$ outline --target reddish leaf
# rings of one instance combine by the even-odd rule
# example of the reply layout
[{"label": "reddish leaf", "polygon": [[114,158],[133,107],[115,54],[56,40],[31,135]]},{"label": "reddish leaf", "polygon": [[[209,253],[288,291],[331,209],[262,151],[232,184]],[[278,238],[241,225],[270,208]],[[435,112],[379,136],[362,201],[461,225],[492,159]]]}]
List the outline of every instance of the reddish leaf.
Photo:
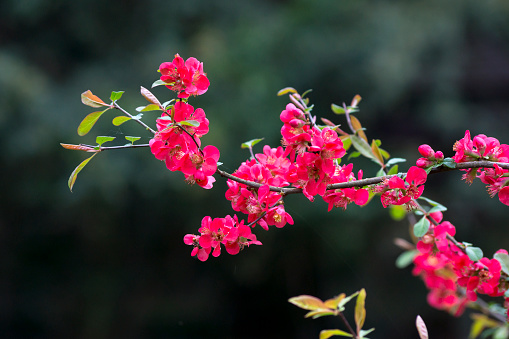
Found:
[{"label": "reddish leaf", "polygon": [[343,293],[341,293],[341,294],[333,298],[326,300],[324,303],[328,308],[333,309],[337,309],[338,306],[340,302],[344,299],[346,295]]},{"label": "reddish leaf", "polygon": [[98,97],[94,95],[89,89],[81,94],[81,99],[82,103],[88,106],[98,108],[96,107],[109,106],[111,105],[107,104]]},{"label": "reddish leaf", "polygon": [[360,95],[356,94],[358,95],[355,95],[353,99],[352,98],[351,107],[356,107],[361,100],[362,99]]},{"label": "reddish leaf", "polygon": [[372,142],[371,146],[372,152],[376,159],[378,160],[379,164],[383,166],[384,164],[384,159],[380,150],[375,140],[372,140]]},{"label": "reddish leaf", "polygon": [[308,310],[312,310],[325,309],[327,308],[323,301],[313,296],[306,295],[302,295],[300,296],[293,297],[288,300],[288,301],[293,304],[301,308]]},{"label": "reddish leaf", "polygon": [[350,114],[351,123],[354,129],[356,134],[367,142],[368,142],[367,138],[362,128],[362,126],[360,122],[355,116],[351,115]]},{"label": "reddish leaf", "polygon": [[66,149],[72,150],[76,150],[90,152],[97,152],[100,150],[97,150],[91,147],[87,146],[80,145],[68,144],[60,143],[61,146]]},{"label": "reddish leaf", "polygon": [[163,109],[162,105],[161,104],[157,98],[147,89],[142,86],[140,91],[142,95],[145,99],[151,103],[156,105]]},{"label": "reddish leaf", "polygon": [[366,292],[364,288],[362,288],[357,297],[355,309],[355,321],[357,328],[357,333],[359,333],[362,328],[363,327],[366,315],[365,304]]}]

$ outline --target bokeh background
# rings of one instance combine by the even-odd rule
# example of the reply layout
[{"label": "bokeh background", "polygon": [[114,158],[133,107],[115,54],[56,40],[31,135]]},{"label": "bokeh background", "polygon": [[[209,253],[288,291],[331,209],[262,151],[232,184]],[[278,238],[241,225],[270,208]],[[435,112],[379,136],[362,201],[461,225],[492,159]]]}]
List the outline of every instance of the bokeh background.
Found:
[{"label": "bokeh background", "polygon": [[[509,143],[509,2],[501,0],[359,1],[201,1],[5,0],[0,3],[0,165],[1,189],[0,220],[0,338],[317,338],[321,328],[343,328],[338,318],[304,319],[304,311],[286,302],[292,296],[309,293],[322,299],[367,288],[367,328],[376,327],[371,338],[416,338],[415,318],[419,313],[427,324],[432,338],[464,338],[469,334],[469,315],[457,319],[426,305],[426,288],[408,269],[398,269],[393,265],[401,250],[392,244],[395,237],[409,238],[408,221],[393,222],[379,203],[326,213],[327,205],[318,198],[312,205],[304,197],[290,196],[285,203],[296,224],[256,234],[265,245],[252,247],[235,256],[224,254],[203,263],[189,256],[192,249],[182,243],[184,234],[196,232],[203,216],[220,217],[233,212],[224,197],[226,183],[220,177],[211,191],[185,185],[181,173],[171,173],[145,149],[100,153],[79,176],[72,194],[67,187],[68,175],[88,154],[64,150],[58,143],[94,143],[96,135],[139,136],[147,143],[150,136],[134,123],[115,127],[110,122],[115,115],[109,111],[87,136],[79,137],[75,130],[84,116],[94,110],[81,104],[79,94],[88,89],[106,100],[113,89],[126,91],[120,102],[129,111],[147,102],[139,95],[139,86],[149,87],[158,78],[157,67],[177,54],[202,60],[212,85],[206,94],[190,102],[205,109],[212,129],[202,142],[218,146],[226,170],[233,171],[250,155],[239,144],[261,136],[268,145],[279,146],[280,114],[289,99],[275,96],[278,90],[289,85],[301,91],[314,89],[310,96],[316,115],[344,124],[343,119],[330,111],[330,103],[348,103],[356,93],[363,97],[359,115],[369,138],[378,138],[392,156],[409,159],[400,169],[409,168],[418,156],[417,147],[425,142],[451,156],[453,143],[469,128],[473,135],[483,133]],[[499,248],[508,248],[507,207],[488,197],[481,182],[467,186],[455,172],[430,177],[424,195],[449,207],[446,217],[458,227],[457,238],[480,246],[489,257]],[[365,177],[376,174],[375,164],[359,159],[354,168],[365,168]],[[161,86],[153,91],[164,102],[174,96]],[[156,114],[145,114],[146,122],[153,123]],[[345,314],[352,319],[353,304]]]}]

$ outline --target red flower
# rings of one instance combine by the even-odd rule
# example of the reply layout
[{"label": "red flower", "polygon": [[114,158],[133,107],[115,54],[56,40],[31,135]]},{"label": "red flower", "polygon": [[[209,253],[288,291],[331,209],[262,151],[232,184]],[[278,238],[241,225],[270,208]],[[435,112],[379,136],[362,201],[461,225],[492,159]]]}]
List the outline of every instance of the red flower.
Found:
[{"label": "red flower", "polygon": [[165,62],[160,65],[159,70],[161,74],[160,80],[166,83],[166,87],[179,93],[178,98],[187,98],[191,95],[200,95],[206,92],[210,84],[210,83],[206,75],[203,71],[203,63],[200,63],[197,59],[192,57],[185,61],[177,54],[172,62]]}]

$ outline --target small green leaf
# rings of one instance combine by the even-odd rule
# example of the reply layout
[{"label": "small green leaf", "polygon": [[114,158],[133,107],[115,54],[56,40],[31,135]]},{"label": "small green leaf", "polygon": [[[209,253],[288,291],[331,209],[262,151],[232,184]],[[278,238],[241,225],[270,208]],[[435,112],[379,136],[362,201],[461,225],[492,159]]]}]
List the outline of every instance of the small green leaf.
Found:
[{"label": "small green leaf", "polygon": [[111,101],[115,102],[115,101],[119,100],[122,96],[124,92],[125,91],[112,91],[112,92],[110,96]]},{"label": "small green leaf", "polygon": [[200,122],[195,120],[186,120],[178,123],[179,125],[184,126],[189,126],[198,127],[200,124]]},{"label": "small green leaf", "polygon": [[92,156],[86,159],[79,164],[73,171],[70,176],[68,180],[68,186],[71,192],[77,178],[78,173],[85,167],[88,163],[97,153],[94,153]]},{"label": "small green leaf", "polygon": [[117,116],[112,120],[112,124],[116,126],[119,126],[125,122],[131,120],[131,118],[126,116]]},{"label": "small green leaf", "polygon": [[370,328],[372,329],[365,330],[361,330],[359,334],[360,336],[360,338],[358,339],[369,339],[366,337],[364,337],[368,334],[374,331],[376,329],[374,328]]},{"label": "small green leaf", "polygon": [[159,79],[160,80],[156,80],[152,85],[151,88],[153,88],[157,86],[166,85],[171,85],[174,83],[167,83]]},{"label": "small green leaf", "polygon": [[397,164],[395,165],[391,168],[390,169],[387,174],[388,175],[394,175],[398,173],[399,168]]},{"label": "small green leaf", "polygon": [[241,144],[241,148],[245,149],[246,148],[251,148],[258,143],[263,140],[264,140],[264,138],[260,138],[258,139],[253,139],[249,141],[245,142]]},{"label": "small green leaf", "polygon": [[384,176],[385,174],[384,168],[383,167],[379,169],[375,176],[378,177]]},{"label": "small green leaf", "polygon": [[351,300],[359,294],[359,291],[358,291],[347,297],[342,299],[338,304],[338,310],[342,311],[341,310],[341,308],[342,308]]},{"label": "small green leaf", "polygon": [[311,317],[314,319],[316,319],[325,316],[334,315],[335,313],[329,309],[319,309],[317,310],[308,312],[305,316],[305,318],[307,318]]},{"label": "small green leaf", "polygon": [[303,309],[310,310],[326,309],[327,308],[322,300],[313,296],[307,295],[301,295],[299,296],[293,297],[288,300],[291,303]]},{"label": "small green leaf", "polygon": [[133,144],[134,144],[134,142],[140,139],[141,139],[141,137],[125,136],[125,139],[132,142],[130,143]]},{"label": "small green leaf", "polygon": [[413,230],[416,237],[421,237],[425,235],[428,232],[430,224],[429,220],[425,217],[422,217],[414,226]]},{"label": "small green leaf", "polygon": [[358,151],[364,156],[370,159],[374,159],[370,145],[363,139],[360,137],[356,135],[350,135],[350,138],[354,147]]},{"label": "small green leaf", "polygon": [[396,260],[396,267],[402,269],[410,265],[415,257],[419,252],[416,250],[409,250],[400,254]]},{"label": "small green leaf", "polygon": [[465,250],[468,256],[472,261],[476,261],[480,260],[483,256],[483,254],[482,250],[478,247],[474,247],[468,246]]},{"label": "small green leaf", "polygon": [[165,102],[161,105],[165,108],[167,108],[167,106],[171,104],[174,100],[175,102],[175,99],[171,99],[171,100]]},{"label": "small green leaf", "polygon": [[388,159],[386,166],[390,166],[394,164],[399,163],[406,162],[406,159],[402,158],[393,158],[389,160]]},{"label": "small green leaf", "polygon": [[390,205],[389,208],[389,214],[392,219],[396,221],[400,221],[400,220],[404,219],[407,213],[405,208],[403,206],[399,205]]},{"label": "small green leaf", "polygon": [[87,134],[91,129],[100,117],[106,110],[102,111],[99,111],[88,114],[81,122],[77,130],[78,135],[83,136]]},{"label": "small green leaf", "polygon": [[366,313],[365,306],[366,292],[364,288],[362,288],[359,292],[358,296],[357,297],[354,315],[357,330],[359,333],[363,326],[365,321]]},{"label": "small green leaf", "polygon": [[161,111],[161,109],[158,105],[154,104],[147,104],[149,105],[137,107],[136,110],[136,111],[140,112],[153,111]]},{"label": "small green leaf", "polygon": [[495,259],[499,261],[501,265],[502,271],[508,275],[509,275],[509,255],[504,253],[496,253],[494,256]]},{"label": "small green leaf", "polygon": [[446,158],[440,163],[449,168],[454,168],[456,167],[456,163],[455,163],[454,159],[450,158]]},{"label": "small green leaf", "polygon": [[[417,198],[425,201],[432,206],[433,206],[432,210],[434,211],[432,212],[442,211],[446,211],[447,209],[446,207],[437,202],[423,196],[419,196],[421,197]],[[432,213],[431,209],[429,213]]]},{"label": "small green leaf", "polygon": [[346,332],[338,329],[330,329],[328,330],[323,330],[320,332],[319,339],[327,339],[333,336],[339,335],[338,336],[352,337],[352,334]]},{"label": "small green leaf", "polygon": [[331,103],[331,108],[334,113],[337,114],[345,114],[345,110],[344,107],[338,105],[332,104]]},{"label": "small green leaf", "polygon": [[356,158],[360,156],[361,154],[360,152],[356,151],[351,153],[350,153],[348,157],[348,160],[352,158]]},{"label": "small green leaf", "polygon": [[289,93],[299,93],[294,88],[290,87],[285,87],[287,88],[284,88],[278,91],[277,96],[281,96]]},{"label": "small green leaf", "polygon": [[100,146],[105,143],[111,141],[115,139],[115,137],[107,136],[97,136],[96,139],[96,143]]}]

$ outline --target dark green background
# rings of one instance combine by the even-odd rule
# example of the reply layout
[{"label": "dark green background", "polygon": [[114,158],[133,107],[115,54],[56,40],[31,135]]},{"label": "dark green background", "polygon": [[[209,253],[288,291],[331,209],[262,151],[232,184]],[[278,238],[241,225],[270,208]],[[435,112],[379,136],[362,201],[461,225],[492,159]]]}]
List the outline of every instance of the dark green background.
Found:
[{"label": "dark green background", "polygon": [[[239,147],[242,142],[259,137],[274,147],[279,144],[280,114],[288,98],[275,96],[278,90],[289,85],[303,91],[310,88],[316,114],[344,124],[342,117],[333,115],[329,104],[347,102],[357,93],[363,97],[359,116],[370,138],[379,138],[392,156],[409,159],[400,168],[405,171],[418,158],[417,147],[425,142],[451,156],[453,142],[463,137],[466,128],[508,142],[509,76],[509,2],[501,0],[399,1],[201,1],[3,0],[0,5],[0,167],[2,194],[0,209],[0,338],[317,338],[321,329],[343,327],[337,318],[303,319],[304,311],[286,302],[289,297],[307,293],[323,298],[367,288],[367,328],[376,327],[371,338],[416,338],[415,319],[419,313],[427,324],[432,338],[463,338],[468,335],[469,315],[456,319],[427,305],[424,284],[407,269],[396,269],[393,262],[401,251],[392,244],[394,237],[409,238],[407,221],[393,222],[377,200],[363,209],[355,206],[326,213],[327,206],[319,197],[313,205],[302,196],[289,196],[285,203],[296,224],[267,232],[255,229],[264,246],[254,246],[233,257],[225,253],[204,263],[190,257],[191,248],[182,243],[184,234],[196,232],[203,216],[221,217],[233,212],[224,197],[226,183],[220,177],[211,191],[185,185],[181,173],[171,173],[145,149],[100,153],[80,175],[72,194],[67,187],[67,176],[88,154],[63,150],[58,143],[94,143],[95,135],[140,136],[145,143],[150,136],[134,123],[113,127],[109,111],[86,137],[79,137],[75,130],[84,116],[94,110],[81,104],[79,94],[88,89],[106,100],[113,89],[126,91],[120,103],[129,110],[147,103],[139,94],[139,86],[149,87],[158,76],[157,67],[177,54],[202,60],[211,83],[208,93],[189,102],[205,109],[211,130],[202,142],[218,146],[226,170],[233,171],[249,154]],[[489,258],[498,248],[508,248],[507,207],[487,195],[481,182],[465,185],[459,172],[430,176],[424,195],[449,207],[445,217],[458,227],[457,238],[482,247]],[[367,177],[378,171],[372,162],[356,160],[355,169],[364,168]],[[162,87],[153,91],[164,102],[174,95]],[[146,113],[147,123],[153,122],[156,114]],[[352,304],[345,314],[352,319]]]}]

